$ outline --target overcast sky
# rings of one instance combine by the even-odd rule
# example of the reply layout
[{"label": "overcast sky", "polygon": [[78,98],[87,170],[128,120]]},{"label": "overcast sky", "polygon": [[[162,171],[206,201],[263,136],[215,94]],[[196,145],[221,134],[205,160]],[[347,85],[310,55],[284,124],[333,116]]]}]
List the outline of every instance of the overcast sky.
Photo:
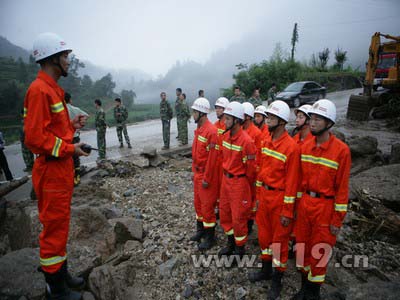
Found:
[{"label": "overcast sky", "polygon": [[[206,62],[214,53],[231,46],[247,48],[260,47],[265,44],[274,45],[280,41],[285,48],[289,48],[291,33],[294,23],[298,21],[300,38],[297,54],[298,58],[308,59],[312,51],[328,46],[350,49],[368,46],[370,37],[376,31],[400,36],[400,0],[274,0],[149,0],[145,1],[129,0],[71,0],[67,1],[35,0],[0,0],[0,33],[12,42],[27,49],[31,49],[34,39],[39,33],[47,31],[58,33],[72,46],[76,55],[80,58],[89,60],[98,65],[116,68],[138,68],[154,76],[165,73],[176,61],[189,59],[202,63]],[[267,59],[272,53],[266,53]]]}]

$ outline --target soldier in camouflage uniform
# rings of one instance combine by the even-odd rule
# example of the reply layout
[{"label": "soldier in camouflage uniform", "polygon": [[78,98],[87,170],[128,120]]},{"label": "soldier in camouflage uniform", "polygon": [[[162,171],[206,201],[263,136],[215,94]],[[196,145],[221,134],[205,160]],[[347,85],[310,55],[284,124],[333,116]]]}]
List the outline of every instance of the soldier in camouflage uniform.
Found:
[{"label": "soldier in camouflage uniform", "polygon": [[178,103],[177,103],[176,107],[176,111],[178,130],[180,145],[180,146],[189,144],[188,143],[188,120],[190,119],[191,115],[189,108],[186,102],[186,96],[183,92],[179,97]]},{"label": "soldier in camouflage uniform", "polygon": [[166,97],[166,93],[162,92],[160,95],[161,100],[160,105],[160,116],[162,123],[163,139],[164,145],[161,150],[164,150],[169,149],[170,139],[170,122],[173,116],[173,112],[171,106],[167,100]]},{"label": "soldier in camouflage uniform", "polygon": [[276,95],[276,84],[274,83],[272,83],[271,87],[268,91],[268,96],[267,101],[268,99],[268,104],[273,103],[271,102],[275,101]]},{"label": "soldier in camouflage uniform", "polygon": [[252,97],[248,99],[248,103],[249,101],[254,107],[255,108],[261,105],[262,105],[262,100],[260,96],[260,93],[259,88],[255,88],[253,92]]},{"label": "soldier in camouflage uniform", "polygon": [[97,99],[95,101],[96,110],[95,119],[95,123],[97,134],[97,146],[99,155],[99,159],[105,159],[106,155],[106,130],[107,126],[106,122],[105,113],[101,106],[102,105],[101,100]]},{"label": "soldier in camouflage uniform", "polygon": [[126,126],[126,122],[128,117],[128,112],[125,106],[121,104],[121,99],[116,97],[115,101],[114,114],[114,120],[115,118],[117,124],[116,127],[118,139],[120,143],[120,148],[123,148],[123,141],[122,132],[123,132],[128,148],[132,148],[130,142]]},{"label": "soldier in camouflage uniform", "polygon": [[240,103],[242,103],[246,102],[246,98],[244,93],[242,93],[239,86],[235,86],[234,91],[234,96],[231,97],[229,101],[232,102],[232,101],[236,101]]},{"label": "soldier in camouflage uniform", "polygon": [[[178,108],[180,95],[182,94],[182,90],[181,88],[177,88],[176,91],[176,95],[177,97],[175,103],[175,110],[177,116],[177,114]],[[178,133],[176,137],[176,139],[180,140],[179,139],[180,133],[179,128],[180,130],[179,126],[179,122],[177,117],[177,125]]]},{"label": "soldier in camouflage uniform", "polygon": [[24,112],[22,109],[22,118],[20,132],[21,151],[22,153],[23,159],[25,163],[26,167],[23,171],[25,172],[29,172],[32,170],[34,162],[34,156],[32,152],[25,146],[24,142],[25,136],[23,128],[24,126],[24,120],[25,114],[24,116]]}]

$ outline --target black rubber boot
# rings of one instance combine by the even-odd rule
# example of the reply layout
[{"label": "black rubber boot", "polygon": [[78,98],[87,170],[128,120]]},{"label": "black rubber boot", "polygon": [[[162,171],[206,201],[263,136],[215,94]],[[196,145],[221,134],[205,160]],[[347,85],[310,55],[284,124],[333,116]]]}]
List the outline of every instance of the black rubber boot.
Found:
[{"label": "black rubber boot", "polygon": [[304,299],[307,300],[319,300],[321,299],[320,294],[320,290],[321,284],[317,283],[314,283],[307,280],[304,294]]},{"label": "black rubber boot", "polygon": [[74,289],[80,290],[81,288],[82,290],[85,285],[85,281],[83,278],[79,277],[73,277],[68,271],[68,266],[67,261],[63,264],[62,268],[65,275],[65,280],[69,288]]},{"label": "black rubber boot", "polygon": [[74,291],[70,290],[66,282],[66,274],[65,269],[61,268],[60,270],[55,273],[49,273],[42,271],[44,274],[47,285],[46,292],[46,300],[80,300],[82,297],[81,293]]},{"label": "black rubber boot", "polygon": [[208,228],[204,229],[203,241],[199,244],[198,248],[200,251],[204,251],[210,249],[215,243],[215,227],[210,227],[212,228]]},{"label": "black rubber boot", "polygon": [[272,276],[272,261],[262,261],[262,266],[261,270],[257,270],[259,271],[249,273],[248,279],[249,277],[250,282],[256,282],[264,280],[270,280]]},{"label": "black rubber boot", "polygon": [[305,299],[305,291],[307,283],[307,274],[300,272],[301,274],[301,289],[290,299],[293,300],[301,300]]},{"label": "black rubber boot", "polygon": [[252,232],[253,228],[254,220],[250,219],[250,221],[249,219],[247,223],[248,229],[248,237]]},{"label": "black rubber boot", "polygon": [[120,143],[120,147],[118,148],[123,148],[123,143]]},{"label": "black rubber boot", "polygon": [[131,150],[132,147],[130,143],[128,143],[128,148],[130,148]]},{"label": "black rubber boot", "polygon": [[232,235],[228,235],[228,242],[227,247],[222,248],[218,253],[219,258],[220,257],[225,255],[229,255],[227,256],[234,254],[235,250],[235,241],[233,233]]},{"label": "black rubber boot", "polygon": [[203,222],[197,221],[196,225],[197,229],[196,234],[191,237],[190,240],[190,241],[194,241],[199,242],[203,236],[205,231],[204,230]]},{"label": "black rubber boot", "polygon": [[268,300],[275,300],[280,298],[280,293],[282,289],[282,283],[281,281],[284,273],[277,270],[275,268],[272,274],[272,279],[271,288],[268,293]]}]

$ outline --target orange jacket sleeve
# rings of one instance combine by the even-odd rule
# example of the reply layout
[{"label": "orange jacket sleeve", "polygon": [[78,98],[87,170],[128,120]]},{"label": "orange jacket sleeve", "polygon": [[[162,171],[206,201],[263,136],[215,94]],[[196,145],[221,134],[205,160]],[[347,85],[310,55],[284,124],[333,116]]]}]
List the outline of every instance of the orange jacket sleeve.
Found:
[{"label": "orange jacket sleeve", "polygon": [[349,182],[351,163],[351,156],[349,148],[347,146],[343,150],[341,159],[339,163],[339,167],[336,175],[335,190],[336,192],[335,196],[334,211],[333,216],[331,220],[331,225],[338,227],[341,227],[344,219],[346,215],[348,206],[349,186]]},{"label": "orange jacket sleeve", "polygon": [[39,89],[29,89],[27,93],[25,102],[26,116],[24,122],[25,143],[27,146],[33,153],[58,157],[72,156],[74,152],[74,145],[68,143],[53,134],[50,130],[50,126],[52,114],[49,99],[47,94]]},{"label": "orange jacket sleeve", "polygon": [[296,146],[291,153],[287,156],[286,167],[285,189],[284,194],[283,205],[281,215],[291,219],[293,219],[294,215],[294,208],[298,190],[299,189],[300,169],[300,150],[298,146]]}]

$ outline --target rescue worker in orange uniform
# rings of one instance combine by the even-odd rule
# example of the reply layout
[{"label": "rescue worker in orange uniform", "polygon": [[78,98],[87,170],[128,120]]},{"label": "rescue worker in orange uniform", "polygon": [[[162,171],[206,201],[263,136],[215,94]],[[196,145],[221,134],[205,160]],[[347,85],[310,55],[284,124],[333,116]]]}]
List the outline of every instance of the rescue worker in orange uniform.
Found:
[{"label": "rescue worker in orange uniform", "polygon": [[289,120],[290,110],[289,106],[283,101],[277,100],[272,103],[267,109],[268,116],[267,121],[268,127],[271,134],[267,139],[263,141],[260,169],[257,180],[257,196],[259,203],[256,219],[258,227],[258,238],[261,249],[262,269],[257,272],[248,274],[251,282],[266,280],[273,278],[271,288],[268,294],[268,299],[279,299],[282,286],[281,280],[287,267],[289,238],[292,228],[292,223],[294,216],[294,206],[299,184],[298,183],[300,172],[300,149],[285,129],[286,124]]},{"label": "rescue worker in orange uniform", "polygon": [[85,125],[86,117],[78,114],[74,119],[70,120],[67,107],[64,98],[64,92],[57,82],[61,76],[67,77],[69,64],[68,55],[72,50],[67,45],[62,38],[52,33],[42,33],[34,43],[33,50],[34,58],[41,68],[36,78],[29,87],[24,102],[24,112],[26,116],[24,122],[25,144],[38,157],[35,161],[32,173],[32,182],[38,201],[39,218],[43,228],[39,236],[40,250],[40,271],[44,273],[47,285],[46,294],[46,299],[81,299],[81,294],[69,289],[83,287],[85,281],[81,278],[73,277],[68,271],[66,246],[68,237],[70,216],[70,206],[74,184],[74,174],[73,155],[84,156],[89,155],[81,149],[82,143],[72,144],[74,132]]},{"label": "rescue worker in orange uniform", "polygon": [[266,111],[267,109],[265,106],[261,105],[259,106],[257,106],[254,112],[254,123],[258,128],[261,132],[261,140],[263,140],[266,136],[270,134],[268,128],[268,127],[265,122],[267,117]]},{"label": "rescue worker in orange uniform", "polygon": [[[242,126],[244,131],[249,135],[253,142],[256,147],[257,152],[256,157],[256,163],[254,166],[255,168],[253,174],[256,175],[257,169],[258,165],[257,164],[259,156],[261,152],[261,142],[262,134],[258,127],[254,125],[253,119],[254,117],[254,106],[250,102],[246,102],[242,104],[244,108],[245,118],[244,122]],[[256,197],[256,185],[255,187],[256,176],[254,176],[251,180],[252,206],[251,212],[249,217],[248,224],[249,235],[251,234],[253,226],[257,208]]]},{"label": "rescue worker in orange uniform", "polygon": [[197,98],[192,105],[192,113],[194,120],[197,125],[197,129],[195,130],[192,148],[192,170],[194,174],[193,178],[194,188],[194,204],[196,213],[197,225],[197,233],[191,240],[198,241],[204,238],[202,242],[198,246],[201,251],[210,249],[215,244],[215,236],[216,216],[214,211],[217,199],[219,176],[216,166],[218,153],[216,149],[217,143],[217,128],[208,120],[207,115],[210,110],[210,102],[205,98]]},{"label": "rescue worker in orange uniform", "polygon": [[311,105],[305,104],[298,108],[295,108],[294,111],[296,118],[296,126],[293,131],[292,135],[297,144],[301,146],[302,145],[309,140],[313,138],[310,128],[309,124],[310,120],[310,117],[308,113],[312,107]]},{"label": "rescue worker in orange uniform", "polygon": [[[302,197],[298,207],[296,227],[296,264],[301,272],[302,278],[302,286],[300,291],[295,295],[294,299],[320,299],[320,287],[325,279],[328,261],[347,210],[349,189],[349,180],[351,164],[351,157],[349,147],[333,135],[329,130],[336,122],[336,107],[331,101],[323,99],[316,102],[309,112],[311,133],[314,137],[303,145],[301,149],[301,161],[302,179],[301,183]],[[318,257],[314,254],[318,253]]]},{"label": "rescue worker in orange uniform", "polygon": [[[228,99],[224,97],[219,97],[221,98],[218,98],[215,104],[215,109],[216,115],[218,119],[214,124],[214,125],[217,129],[218,139],[216,150],[220,151],[222,146],[222,136],[224,133],[226,129],[225,122],[224,111],[226,107],[229,103]],[[219,175],[218,180],[218,191],[216,207],[216,214],[218,220],[219,218],[219,207],[220,193],[220,189],[222,181],[223,172],[222,169],[222,155],[218,155],[217,159],[217,163],[216,167],[218,171],[217,172]]]},{"label": "rescue worker in orange uniform", "polygon": [[227,246],[219,251],[218,256],[229,255],[237,255],[241,258],[245,252],[245,247],[248,237],[248,230],[247,223],[251,209],[251,192],[250,185],[254,176],[256,149],[251,139],[241,126],[244,119],[244,111],[243,107],[239,102],[233,101],[226,107],[224,112],[225,116],[226,132],[223,136],[221,155],[223,160],[223,175],[220,198],[220,223],[224,231],[228,238],[228,242]]}]

